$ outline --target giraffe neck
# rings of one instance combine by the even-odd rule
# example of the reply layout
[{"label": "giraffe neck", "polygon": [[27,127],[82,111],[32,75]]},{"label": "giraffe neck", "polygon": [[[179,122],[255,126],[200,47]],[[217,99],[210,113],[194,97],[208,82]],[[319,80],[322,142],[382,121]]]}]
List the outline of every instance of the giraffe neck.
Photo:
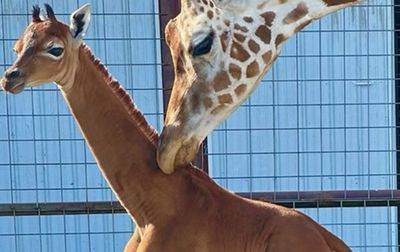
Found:
[{"label": "giraffe neck", "polygon": [[79,58],[74,77],[64,80],[60,84],[63,95],[68,104],[71,111],[100,168],[103,175],[122,204],[139,225],[143,224],[151,219],[153,215],[164,209],[155,196],[159,193],[155,184],[153,175],[157,169],[157,165],[155,161],[155,142],[157,135],[148,125],[139,111],[134,108],[129,97],[124,92],[115,81],[112,81],[105,68],[94,57],[86,46],[81,46],[79,50]]}]

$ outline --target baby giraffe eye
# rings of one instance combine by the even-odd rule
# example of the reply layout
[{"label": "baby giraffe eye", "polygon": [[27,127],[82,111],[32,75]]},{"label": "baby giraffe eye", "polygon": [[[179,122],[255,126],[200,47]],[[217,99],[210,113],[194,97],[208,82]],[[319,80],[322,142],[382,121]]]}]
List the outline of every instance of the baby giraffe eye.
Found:
[{"label": "baby giraffe eye", "polygon": [[57,57],[61,56],[64,50],[63,48],[59,47],[54,47],[50,49],[49,48],[48,53],[49,53],[54,56]]},{"label": "baby giraffe eye", "polygon": [[194,46],[191,50],[191,54],[194,56],[199,56],[204,55],[210,52],[211,50],[214,38],[214,32],[212,32],[204,39],[198,44]]}]

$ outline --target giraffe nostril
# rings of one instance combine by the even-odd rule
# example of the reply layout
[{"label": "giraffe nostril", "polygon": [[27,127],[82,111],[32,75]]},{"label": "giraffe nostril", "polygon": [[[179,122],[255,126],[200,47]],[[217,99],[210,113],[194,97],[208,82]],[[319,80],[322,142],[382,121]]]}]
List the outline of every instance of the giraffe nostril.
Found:
[{"label": "giraffe nostril", "polygon": [[11,79],[9,80],[15,79],[19,77],[20,77],[20,73],[19,69],[16,68],[8,72],[7,73],[6,75],[7,79]]}]

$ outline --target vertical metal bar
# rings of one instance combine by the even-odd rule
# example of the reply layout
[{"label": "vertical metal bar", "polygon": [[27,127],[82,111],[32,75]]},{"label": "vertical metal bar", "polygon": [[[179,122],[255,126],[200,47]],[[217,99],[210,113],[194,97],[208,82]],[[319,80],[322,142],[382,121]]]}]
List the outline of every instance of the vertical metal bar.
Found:
[{"label": "vertical metal bar", "polygon": [[[396,106],[395,104],[396,126],[396,151],[396,171],[397,189],[400,189],[400,152],[398,151],[400,148],[400,88],[400,0],[394,0],[394,49],[395,57],[394,55],[395,71],[395,98]],[[397,207],[397,231],[398,241],[400,241],[400,217],[399,213],[400,211],[400,207]],[[400,245],[398,243],[396,248],[400,249]]]},{"label": "vertical metal bar", "polygon": [[[160,31],[161,32],[160,37],[163,39],[160,39],[161,47],[161,63],[163,87],[164,115],[167,109],[173,85],[174,75],[172,64],[172,60],[168,46],[166,44],[164,37],[165,27],[169,20],[175,17],[179,13],[180,5],[179,0],[173,0],[169,1],[163,0],[159,0],[159,9]],[[202,170],[208,174],[207,138],[202,144],[196,157],[193,163],[195,165],[202,169]]]}]

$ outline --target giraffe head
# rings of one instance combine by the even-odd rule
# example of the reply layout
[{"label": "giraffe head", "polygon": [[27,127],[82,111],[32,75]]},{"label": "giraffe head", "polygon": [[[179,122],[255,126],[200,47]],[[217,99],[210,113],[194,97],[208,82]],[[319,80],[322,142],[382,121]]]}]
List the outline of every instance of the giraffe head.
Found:
[{"label": "giraffe head", "polygon": [[32,15],[32,19],[30,23],[16,42],[14,48],[17,57],[13,64],[6,70],[0,82],[1,86],[4,90],[15,94],[23,91],[25,87],[34,86],[53,81],[59,84],[63,83],[63,79],[71,75],[74,69],[72,60],[77,60],[77,52],[88,26],[90,18],[90,7],[88,4],[83,6],[71,14],[71,22],[69,26],[57,20],[51,7],[46,4],[45,6],[47,18],[43,19],[40,16],[40,9],[37,5],[33,7]]},{"label": "giraffe head", "polygon": [[172,173],[176,167],[185,165],[193,159],[197,152],[199,146],[206,136],[246,99],[255,88],[278,55],[283,42],[292,35],[317,18],[356,2],[358,0],[181,0],[181,11],[179,15],[168,23],[165,33],[166,42],[170,48],[174,65],[175,77],[172,93],[166,114],[164,127],[159,142],[157,157],[160,168],[166,173]]}]

